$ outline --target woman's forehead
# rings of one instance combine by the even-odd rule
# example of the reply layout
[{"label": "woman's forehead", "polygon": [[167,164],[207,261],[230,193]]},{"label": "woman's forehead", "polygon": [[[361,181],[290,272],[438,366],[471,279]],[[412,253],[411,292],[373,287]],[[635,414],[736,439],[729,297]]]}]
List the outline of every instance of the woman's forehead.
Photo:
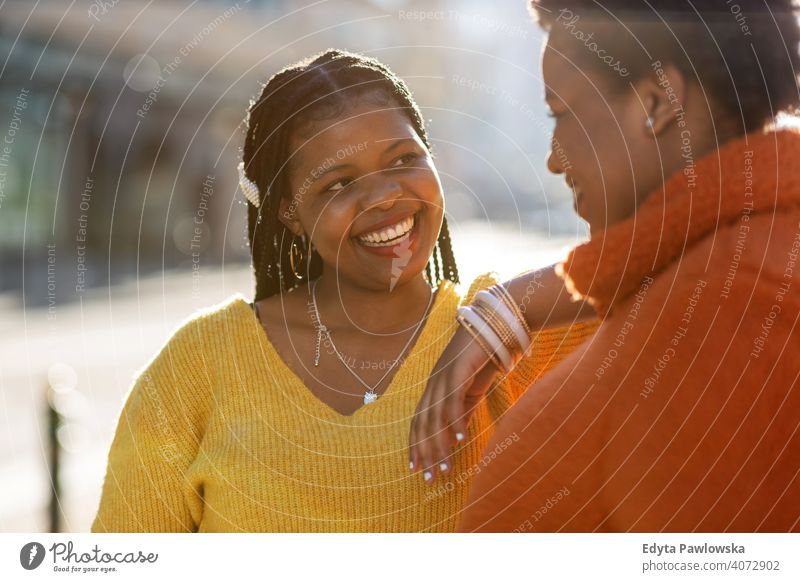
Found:
[{"label": "woman's forehead", "polygon": [[581,55],[575,53],[576,47],[569,44],[551,44],[549,40],[543,51],[541,62],[542,80],[545,87],[545,99],[548,103],[574,101],[588,96],[602,97],[609,85],[608,77],[601,72],[585,65]]},{"label": "woman's forehead", "polygon": [[361,99],[356,103],[340,105],[334,110],[329,109],[330,113],[320,118],[312,118],[301,121],[293,129],[292,134],[293,140],[301,139],[305,141],[319,137],[335,136],[356,130],[364,129],[371,125],[378,127],[389,126],[398,127],[410,125],[407,109],[392,101],[377,103]]},{"label": "woman's forehead", "polygon": [[350,107],[334,118],[306,123],[305,131],[293,133],[292,138],[293,163],[299,167],[307,157],[309,163],[315,163],[314,158],[331,150],[337,150],[352,142],[353,144],[366,142],[379,144],[388,140],[412,137],[416,137],[416,132],[405,110],[391,104],[381,108],[374,105],[361,104],[355,107]]},{"label": "woman's forehead", "polygon": [[[549,103],[556,101],[565,101],[580,83],[580,76],[577,72],[577,64],[571,59],[569,55],[556,48],[551,47],[548,43],[544,50],[542,57],[542,79],[545,89],[545,100]],[[586,83],[585,78],[582,84]]]}]

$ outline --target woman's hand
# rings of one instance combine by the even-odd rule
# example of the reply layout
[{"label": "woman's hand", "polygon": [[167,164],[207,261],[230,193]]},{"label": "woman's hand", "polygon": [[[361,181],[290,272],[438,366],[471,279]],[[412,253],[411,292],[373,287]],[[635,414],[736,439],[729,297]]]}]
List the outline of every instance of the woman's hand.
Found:
[{"label": "woman's hand", "polygon": [[450,472],[451,464],[449,457],[452,446],[465,439],[467,426],[475,407],[487,391],[499,372],[485,352],[466,330],[460,326],[434,367],[411,424],[410,437],[410,468],[415,471],[422,471],[427,484],[434,482],[438,473]]}]

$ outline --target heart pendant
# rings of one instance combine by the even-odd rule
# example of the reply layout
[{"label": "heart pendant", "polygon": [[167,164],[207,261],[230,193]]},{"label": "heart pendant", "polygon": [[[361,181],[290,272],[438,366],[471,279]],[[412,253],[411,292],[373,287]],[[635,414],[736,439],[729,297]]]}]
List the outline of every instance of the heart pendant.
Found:
[{"label": "heart pendant", "polygon": [[364,395],[364,404],[369,404],[374,402],[377,400],[378,396],[375,392],[371,391],[367,391]]}]

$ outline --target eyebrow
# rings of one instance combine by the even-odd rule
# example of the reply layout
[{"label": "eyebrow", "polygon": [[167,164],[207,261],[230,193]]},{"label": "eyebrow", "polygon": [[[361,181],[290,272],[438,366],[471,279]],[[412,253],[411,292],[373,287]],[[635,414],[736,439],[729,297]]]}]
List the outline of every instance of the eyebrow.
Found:
[{"label": "eyebrow", "polygon": [[314,184],[320,181],[323,177],[327,175],[338,171],[344,169],[353,167],[353,164],[339,164],[329,168],[321,173],[317,174],[317,176],[311,180],[311,184]]},{"label": "eyebrow", "polygon": [[388,138],[380,140],[376,140],[375,143],[381,143],[395,140],[394,143],[385,150],[384,153],[390,152],[406,144],[411,143],[417,145],[416,139],[411,138]]}]

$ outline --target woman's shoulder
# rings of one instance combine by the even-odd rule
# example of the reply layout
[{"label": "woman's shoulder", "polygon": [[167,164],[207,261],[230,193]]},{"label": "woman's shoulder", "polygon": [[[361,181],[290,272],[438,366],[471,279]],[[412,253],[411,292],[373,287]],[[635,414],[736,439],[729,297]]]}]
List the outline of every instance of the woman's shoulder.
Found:
[{"label": "woman's shoulder", "polygon": [[135,372],[136,384],[143,384],[143,389],[170,395],[185,391],[193,394],[192,401],[199,401],[200,395],[207,395],[213,368],[227,363],[230,348],[246,336],[244,331],[251,308],[242,293],[236,293],[215,304],[196,309],[170,328],[165,338],[152,353],[152,357]]},{"label": "woman's shoulder", "polygon": [[461,304],[464,305],[471,303],[478,292],[498,283],[501,281],[500,276],[495,271],[490,271],[478,275],[462,288],[463,292],[460,293],[461,300]]},{"label": "woman's shoulder", "polygon": [[191,315],[187,317],[185,321],[194,321],[198,323],[202,322],[212,324],[221,321],[229,320],[233,318],[241,317],[243,308],[252,311],[252,303],[241,292],[237,292],[230,295],[217,303],[197,309]]},{"label": "woman's shoulder", "polygon": [[173,325],[157,353],[162,355],[164,352],[198,354],[207,353],[212,343],[218,343],[235,333],[236,328],[247,323],[247,318],[252,311],[252,307],[242,293],[235,293],[217,303],[196,309]]},{"label": "woman's shoulder", "polygon": [[166,336],[153,351],[151,357],[134,372],[134,378],[126,398],[136,410],[151,410],[153,406],[159,410],[163,407],[168,409],[174,406],[187,407],[196,418],[205,417],[209,407],[212,384],[212,368],[225,361],[225,346],[230,344],[231,330],[223,328],[232,322],[239,326],[249,308],[243,296],[237,293],[217,303],[193,311],[168,329]]}]

